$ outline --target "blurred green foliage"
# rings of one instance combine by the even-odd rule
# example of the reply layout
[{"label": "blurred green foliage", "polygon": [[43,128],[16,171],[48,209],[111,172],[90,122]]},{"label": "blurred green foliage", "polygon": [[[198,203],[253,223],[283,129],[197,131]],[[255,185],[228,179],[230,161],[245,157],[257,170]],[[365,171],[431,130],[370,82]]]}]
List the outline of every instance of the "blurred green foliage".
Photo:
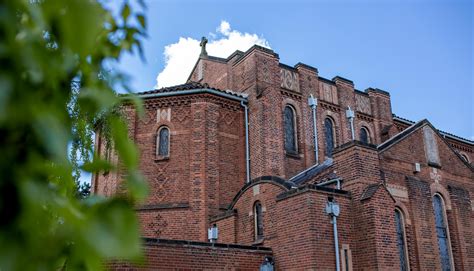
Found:
[{"label": "blurred green foliage", "polygon": [[91,184],[86,182],[77,182],[76,185],[77,185],[76,190],[76,197],[80,198],[81,199],[85,199],[89,197],[91,192]]},{"label": "blurred green foliage", "polygon": [[[140,238],[136,216],[132,207],[146,195],[146,184],[138,169],[138,152],[128,135],[127,126],[116,112],[123,102],[132,103],[140,110],[140,103],[131,96],[117,96],[111,87],[119,85],[127,89],[127,85],[124,75],[110,68],[124,52],[141,52],[141,39],[145,36],[146,22],[144,15],[134,11],[129,3],[124,2],[120,16],[116,18],[104,7],[104,3],[93,0],[5,0],[0,3],[0,270],[93,270],[102,269],[104,260],[118,258],[136,261],[142,259]],[[95,196],[82,200],[77,195],[75,182],[81,169],[92,173],[107,170],[117,170],[105,160],[93,155],[93,135],[95,129],[103,131],[120,158],[120,171],[124,176],[127,192],[118,197],[106,198]]]}]

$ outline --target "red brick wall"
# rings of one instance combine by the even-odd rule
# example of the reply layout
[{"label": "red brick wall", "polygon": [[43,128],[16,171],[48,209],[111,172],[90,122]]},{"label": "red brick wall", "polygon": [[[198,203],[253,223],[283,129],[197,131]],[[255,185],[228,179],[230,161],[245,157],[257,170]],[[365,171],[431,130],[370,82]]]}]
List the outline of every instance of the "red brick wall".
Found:
[{"label": "red brick wall", "polygon": [[237,235],[237,231],[236,226],[237,214],[233,212],[235,211],[231,209],[231,213],[227,212],[225,216],[224,217],[216,218],[217,219],[211,221],[211,223],[215,223],[218,228],[219,231],[218,236],[218,242],[227,243],[237,243],[236,237]]},{"label": "red brick wall", "polygon": [[[456,269],[474,270],[474,199],[473,170],[463,163],[441,137],[436,137],[442,167],[430,167],[426,160],[422,129],[418,130],[391,147],[381,150],[355,142],[350,142],[351,136],[345,112],[348,106],[356,111],[355,127],[356,139],[362,126],[368,127],[372,142],[378,144],[406,128],[393,122],[389,94],[377,89],[369,89],[365,94],[355,90],[352,82],[342,78],[330,80],[319,77],[316,70],[304,65],[298,65],[294,68],[279,64],[278,55],[256,46],[240,58],[236,56],[228,62],[210,58],[203,61],[203,81],[211,86],[249,94],[249,109],[251,174],[252,178],[271,175],[287,178],[314,164],[313,127],[311,112],[306,100],[312,93],[318,100],[317,122],[320,163],[325,157],[324,118],[329,115],[335,122],[336,144],[340,148],[335,151],[333,167],[327,169],[343,179],[345,194],[309,186],[291,191],[292,195],[286,195],[288,188],[273,181],[258,181],[241,194],[231,210],[221,213],[243,186],[245,179],[245,151],[243,110],[239,103],[209,95],[182,96],[147,100],[145,104],[145,119],[138,120],[132,107],[123,108],[128,120],[130,137],[136,141],[140,150],[140,167],[150,183],[150,195],[144,206],[137,206],[144,236],[207,241],[207,227],[215,222],[219,229],[219,241],[273,247],[278,269],[300,268],[334,269],[334,249],[332,226],[323,208],[329,196],[335,197],[343,210],[339,219],[339,236],[341,245],[347,245],[351,250],[354,270],[399,269],[394,222],[395,207],[402,208],[406,221],[405,227],[410,266],[414,270],[431,270],[440,268],[432,204],[433,192],[442,193],[449,205],[447,212],[451,243]],[[298,154],[286,155],[284,148],[283,110],[288,103],[295,108],[297,116]],[[156,160],[154,137],[160,125],[169,125],[171,133],[171,154],[168,160]],[[98,174],[93,181],[93,192],[110,196],[118,190],[117,175]],[[263,204],[264,239],[255,243],[253,207],[257,200]],[[297,74],[299,91],[286,89],[281,86],[280,69]],[[169,109],[171,113],[170,121],[164,118],[157,122],[156,109]],[[363,192],[372,184],[382,184],[374,194],[362,200]],[[472,147],[447,140],[457,150],[472,154]],[[360,108],[360,100],[370,101],[365,111]],[[414,163],[421,163],[421,172],[414,174]],[[103,154],[103,143],[98,143],[97,151]],[[190,79],[197,80],[196,69]]]},{"label": "red brick wall", "polygon": [[[212,60],[205,58],[200,58],[196,64],[195,68],[189,78],[190,81],[203,83],[207,83],[212,82],[213,84],[212,86],[219,89],[226,90],[230,88],[230,78],[231,74],[228,73],[228,64],[222,61]],[[202,70],[202,78],[199,78],[199,74]]]},{"label": "red brick wall", "polygon": [[[356,253],[353,254],[356,260],[355,263],[356,269],[361,270],[365,268],[383,270],[399,270],[400,266],[397,242],[397,238],[395,224],[395,202],[386,189],[381,186],[374,195],[360,206],[360,211],[363,216],[353,217],[358,221],[353,224],[368,223],[361,230],[356,229],[353,235],[361,237],[360,241],[368,240],[370,244],[366,248],[370,250],[371,246],[376,253],[366,253],[356,245]],[[358,240],[354,242],[360,244]]]},{"label": "red brick wall", "polygon": [[[272,182],[261,182],[249,187],[239,198],[233,208],[234,215],[217,221],[220,239],[230,240],[228,231],[235,231],[236,242],[240,244],[255,244],[273,248],[276,266],[280,270],[314,268],[322,270],[335,269],[334,240],[333,227],[329,216],[325,213],[324,209],[329,197],[333,197],[341,206],[341,215],[338,219],[339,223],[339,233],[340,247],[344,244],[352,246],[351,241],[352,228],[351,221],[353,220],[351,202],[349,195],[343,195],[320,190],[313,188],[307,188],[293,194],[277,198],[277,196],[287,191],[279,185]],[[254,233],[254,227],[255,223],[253,206],[257,200],[263,205],[263,217],[264,239],[256,243]],[[234,222],[236,227],[229,226]]]},{"label": "red brick wall", "polygon": [[[391,102],[389,94],[385,92],[379,90],[373,89],[369,89],[368,92],[370,98],[373,116],[374,117],[375,139],[375,143],[379,144],[386,140],[382,138],[382,133],[385,127],[394,125],[393,124],[391,105]],[[393,136],[395,131],[391,129],[388,137]]]},{"label": "red brick wall", "polygon": [[333,227],[330,216],[325,213],[325,206],[328,201],[328,197],[333,197],[341,207],[341,213],[338,219],[339,250],[345,244],[349,245],[354,249],[350,243],[351,227],[351,215],[350,198],[336,194],[312,189],[308,189],[299,194],[287,197],[278,202],[278,212],[274,214],[279,222],[279,226],[275,231],[276,238],[268,241],[264,245],[273,247],[277,267],[286,270],[295,268],[300,269],[335,270],[335,251]]},{"label": "red brick wall", "polygon": [[[250,245],[251,244],[255,244],[255,236],[254,205],[257,200],[261,202],[263,209],[263,223],[264,227],[263,231],[265,236],[272,236],[272,231],[276,231],[279,227],[278,223],[282,223],[275,219],[274,215],[277,209],[276,196],[277,195],[285,191],[285,189],[272,183],[261,183],[248,188],[235,204],[233,209],[237,211],[236,228],[236,239],[237,243]],[[267,246],[265,238],[262,244]]]},{"label": "red brick wall", "polygon": [[[144,118],[137,120],[134,111],[127,107],[124,111],[128,120],[130,137],[134,139],[140,152],[140,168],[148,181],[150,193],[143,205],[138,207],[144,236],[176,239],[207,240],[207,231],[210,217],[218,213],[220,207],[228,205],[245,182],[245,148],[243,110],[239,102],[221,98],[208,94],[190,96],[180,96],[146,100]],[[170,129],[170,156],[163,160],[156,156],[156,136],[158,129],[165,125]],[[98,181],[94,182],[95,193],[109,195],[116,193],[117,177],[112,172],[108,175],[98,174]],[[103,153],[103,142],[99,142],[97,149]],[[157,110],[165,111],[157,117]]]},{"label": "red brick wall", "polygon": [[377,151],[374,147],[362,145],[358,142],[352,142],[340,147],[334,154],[334,168],[337,173],[344,181],[343,189],[350,191],[356,196],[359,196],[362,191],[367,185],[380,182],[380,174],[379,161]]},{"label": "red brick wall", "polygon": [[[451,147],[452,147],[461,154],[467,156],[468,160],[469,163],[474,166],[474,146],[471,144],[457,140],[456,140],[451,137],[445,137],[444,139],[448,142]],[[394,123],[398,129],[399,133],[400,132],[404,130],[410,126],[411,125],[394,119]]]},{"label": "red brick wall", "polygon": [[200,233],[195,221],[189,220],[193,215],[191,207],[183,208],[171,208],[167,209],[163,208],[159,209],[143,210],[137,210],[137,214],[140,221],[141,229],[141,235],[144,237],[151,237],[164,236],[170,239],[182,239],[184,235],[189,240],[200,240]]},{"label": "red brick wall", "polygon": [[[321,81],[316,70],[303,64],[298,65],[294,68],[280,65],[278,56],[271,51],[258,47],[250,49],[242,58],[235,57],[224,64],[225,60],[201,59],[205,68],[204,77],[202,81],[214,87],[229,88],[235,91],[249,94],[249,105],[251,160],[251,177],[255,178],[260,176],[269,175],[289,178],[315,163],[313,136],[313,124],[311,110],[307,104],[307,100],[310,94],[322,101],[318,107],[318,129],[319,161],[323,161],[325,157],[324,119],[325,115],[331,115],[337,123],[336,131],[337,145],[341,145],[351,140],[351,135],[348,121],[345,115],[345,111],[349,105],[357,114],[354,124],[356,137],[358,140],[360,128],[364,126],[368,128],[373,143],[381,143],[380,134],[384,126],[392,124],[392,118],[389,95],[382,91],[373,89],[364,95],[355,91],[352,83],[344,79],[335,78],[333,82]],[[283,109],[288,103],[296,107],[297,115],[298,153],[296,156],[286,155],[284,148],[283,116]],[[281,88],[280,69],[286,69],[298,75],[299,92]],[[355,100],[356,95],[367,97],[370,102],[368,112],[360,112]],[[337,97],[328,100],[324,91],[320,90],[320,82],[324,85],[331,85],[337,89],[332,93]],[[198,68],[191,73],[191,80],[197,80]]]},{"label": "red brick wall", "polygon": [[145,263],[142,265],[132,265],[128,263],[118,261],[109,263],[106,266],[108,270],[258,270],[260,266],[264,261],[265,256],[272,256],[271,250],[263,248],[251,247],[235,246],[223,244],[217,244],[213,247],[208,243],[186,242],[171,242],[168,240],[159,240],[152,242],[147,243],[145,247]]},{"label": "red brick wall", "polygon": [[[405,208],[405,215],[412,223],[406,227],[407,242],[410,258],[410,268],[423,270],[440,268],[439,252],[434,221],[432,199],[434,192],[440,192],[449,205],[446,210],[450,234],[450,238],[455,268],[459,270],[469,270],[474,269],[474,255],[471,251],[474,231],[472,202],[474,193],[474,178],[473,171],[466,166],[441,137],[435,136],[441,163],[441,168],[435,168],[428,165],[424,147],[422,126],[395,145],[380,153],[381,168],[384,172],[388,185],[394,185],[407,191],[407,197],[395,197]],[[414,163],[420,163],[422,172],[414,173]]]}]

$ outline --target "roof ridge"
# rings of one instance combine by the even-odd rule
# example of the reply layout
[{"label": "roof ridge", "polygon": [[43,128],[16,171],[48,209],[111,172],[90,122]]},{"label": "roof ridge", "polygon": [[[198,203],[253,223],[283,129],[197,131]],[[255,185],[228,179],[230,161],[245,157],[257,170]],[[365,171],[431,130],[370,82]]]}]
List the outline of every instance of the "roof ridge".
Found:
[{"label": "roof ridge", "polygon": [[[456,140],[463,141],[465,142],[463,143],[474,144],[474,140],[471,140],[448,132],[435,128],[440,134],[446,137],[446,136]],[[392,118],[399,121],[404,122],[407,124],[410,124],[408,123],[414,124],[415,122],[408,119],[404,118],[392,113]]]}]

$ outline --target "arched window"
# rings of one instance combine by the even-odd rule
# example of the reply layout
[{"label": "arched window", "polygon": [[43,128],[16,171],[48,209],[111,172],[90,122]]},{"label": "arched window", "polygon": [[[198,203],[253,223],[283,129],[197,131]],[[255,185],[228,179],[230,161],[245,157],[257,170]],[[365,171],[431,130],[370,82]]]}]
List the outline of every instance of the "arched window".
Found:
[{"label": "arched window", "polygon": [[465,154],[461,154],[461,156],[466,162],[470,163],[470,162],[467,155]]},{"label": "arched window", "polygon": [[335,135],[334,131],[334,127],[333,122],[330,118],[326,118],[324,122],[325,130],[325,138],[326,156],[328,157],[332,157],[332,153],[335,145],[334,135]]},{"label": "arched window", "polygon": [[407,255],[407,250],[405,232],[405,222],[404,217],[402,212],[398,209],[399,208],[395,209],[395,217],[397,236],[397,245],[399,254],[400,266],[400,270],[403,271],[409,270],[408,265],[409,263]]},{"label": "arched window", "polygon": [[366,127],[362,127],[360,130],[360,141],[366,144],[370,143],[370,135],[367,128]]},{"label": "arched window", "polygon": [[168,157],[169,155],[169,149],[170,135],[169,130],[167,127],[163,126],[158,131],[156,139],[156,155],[160,157]]},{"label": "arched window", "polygon": [[261,203],[257,201],[254,206],[254,211],[255,231],[255,239],[257,240],[261,240],[263,237],[263,218],[262,207]]},{"label": "arched window", "polygon": [[296,117],[295,110],[290,106],[286,106],[284,110],[284,123],[285,145],[285,149],[287,152],[296,153],[297,151],[297,146],[296,125]]},{"label": "arched window", "polygon": [[452,266],[451,255],[450,256],[451,251],[449,239],[449,233],[447,221],[445,213],[445,206],[443,198],[438,194],[433,195],[433,205],[435,217],[435,222],[438,244],[442,270],[452,270]]}]

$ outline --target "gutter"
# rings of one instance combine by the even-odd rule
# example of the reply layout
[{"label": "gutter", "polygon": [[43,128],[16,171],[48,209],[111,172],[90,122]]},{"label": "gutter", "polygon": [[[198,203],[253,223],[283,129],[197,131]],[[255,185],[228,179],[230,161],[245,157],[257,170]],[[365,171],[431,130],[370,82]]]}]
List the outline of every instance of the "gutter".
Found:
[{"label": "gutter", "polygon": [[206,93],[211,94],[229,99],[242,102],[242,101],[247,102],[247,97],[243,96],[237,96],[237,94],[234,94],[230,92],[217,91],[217,90],[205,88],[206,89],[201,89],[183,90],[171,92],[154,93],[150,94],[141,94],[143,95],[138,94],[139,97],[144,98],[156,98],[160,97],[179,96],[183,95],[200,94],[204,94]]},{"label": "gutter", "polygon": [[336,187],[339,191],[341,188],[341,180],[340,178],[336,178],[334,179],[333,179],[326,181],[316,184],[316,186],[327,186],[325,185],[336,183]]}]

